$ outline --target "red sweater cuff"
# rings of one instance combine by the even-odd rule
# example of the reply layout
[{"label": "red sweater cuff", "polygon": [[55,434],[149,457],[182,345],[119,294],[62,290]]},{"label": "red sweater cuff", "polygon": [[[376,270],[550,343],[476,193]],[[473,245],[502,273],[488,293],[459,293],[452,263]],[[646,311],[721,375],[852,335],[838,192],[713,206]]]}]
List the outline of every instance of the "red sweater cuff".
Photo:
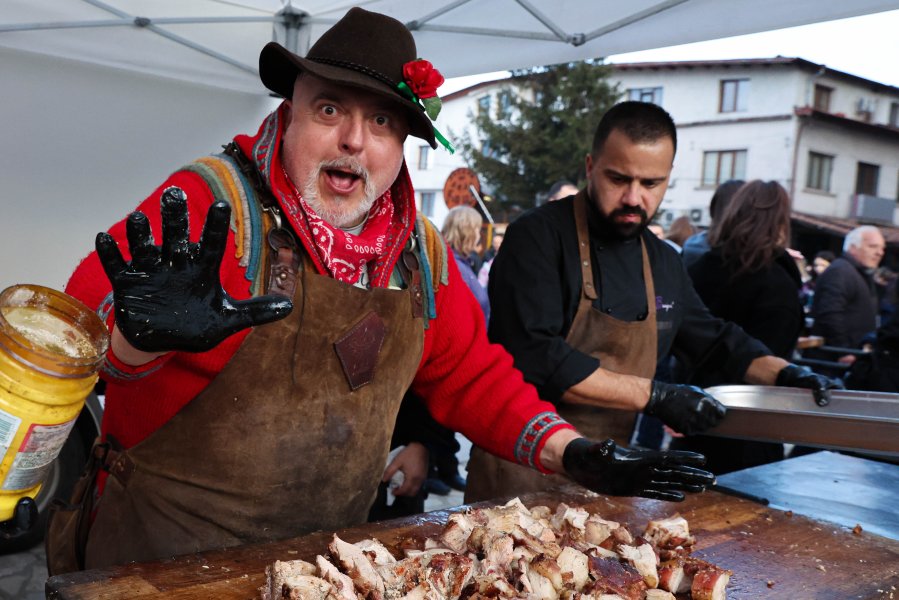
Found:
[{"label": "red sweater cuff", "polygon": [[131,381],[145,377],[161,368],[175,353],[170,352],[160,356],[142,365],[129,365],[117,358],[110,347],[105,358],[102,368],[102,372],[109,378],[121,381]]},{"label": "red sweater cuff", "polygon": [[[540,455],[547,442],[551,436],[560,431],[568,429],[574,430],[573,426],[556,415],[557,419],[547,425],[539,432],[539,436],[532,445],[532,450],[526,462],[521,460],[522,458],[518,453],[518,445],[516,448],[516,458],[523,464],[531,467],[545,474],[552,474],[554,472],[544,467],[540,461]],[[529,423],[528,429],[532,429]]]}]

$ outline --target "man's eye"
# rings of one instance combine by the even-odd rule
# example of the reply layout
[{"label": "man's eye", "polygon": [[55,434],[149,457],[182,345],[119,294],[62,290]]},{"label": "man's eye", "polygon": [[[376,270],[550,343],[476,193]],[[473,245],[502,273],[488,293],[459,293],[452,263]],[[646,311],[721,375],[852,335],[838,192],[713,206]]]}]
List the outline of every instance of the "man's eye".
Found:
[{"label": "man's eye", "polygon": [[390,120],[388,116],[384,115],[377,115],[374,120],[377,126],[385,126],[389,124]]},{"label": "man's eye", "polygon": [[325,105],[321,107],[321,113],[327,116],[332,116],[336,114],[337,110],[333,105]]}]

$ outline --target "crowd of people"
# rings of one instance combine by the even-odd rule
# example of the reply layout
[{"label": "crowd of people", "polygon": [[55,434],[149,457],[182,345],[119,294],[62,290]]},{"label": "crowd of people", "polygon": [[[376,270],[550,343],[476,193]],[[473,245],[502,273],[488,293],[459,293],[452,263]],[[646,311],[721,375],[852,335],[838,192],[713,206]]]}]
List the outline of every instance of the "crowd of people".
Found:
[{"label": "crowd of people", "polygon": [[[899,325],[893,318],[896,302],[896,274],[881,264],[885,251],[885,239],[876,226],[862,225],[846,233],[839,257],[826,248],[815,252],[811,260],[790,247],[790,199],[786,190],[776,182],[731,180],[720,185],[714,193],[709,209],[712,225],[706,230],[695,234],[683,243],[682,257],[698,295],[713,314],[738,325],[780,357],[814,365],[815,369],[839,378],[851,389],[891,392],[899,391],[895,353]],[[783,459],[784,445],[700,436],[673,439],[670,447],[695,449],[709,457],[708,468],[719,474]],[[706,387],[730,382],[709,364],[691,372],[675,365],[673,377]],[[800,337],[808,337],[809,349],[801,350]],[[660,226],[655,233],[667,237]]]},{"label": "crowd of people", "polygon": [[[507,497],[572,481],[600,493],[677,501],[712,484],[717,459],[760,452],[637,447],[629,443],[639,414],[692,441],[726,417],[726,407],[701,387],[727,381],[808,388],[821,400],[842,382],[794,363],[792,351],[803,324],[799,276],[789,254],[789,199],[778,183],[747,182],[715,207],[713,228],[698,241],[688,221],[669,244],[648,230],[666,191],[677,148],[677,130],[668,112],[653,103],[621,102],[600,116],[584,165],[585,186],[561,182],[544,203],[491,236],[489,256],[473,256],[482,227],[481,214],[467,206],[452,209],[441,232],[417,212],[402,145],[410,134],[436,147],[441,137],[434,127],[439,71],[417,55],[414,40],[402,22],[354,7],[301,57],[274,42],[261,49],[260,78],[283,102],[251,135],[237,135],[222,151],[176,170],[124,219],[96,237],[96,250],[77,266],[66,291],[96,310],[110,327],[111,348],[103,368],[107,403],[95,457],[80,486],[97,504],[71,503],[53,515],[47,538],[49,570],[56,573],[300,535],[421,510],[422,491],[429,478],[462,486],[454,456],[454,431],[474,442],[465,488],[467,501]],[[828,289],[872,290],[870,270],[884,254],[878,231],[847,236],[846,252],[816,278],[811,314],[827,324]],[[705,244],[688,270],[680,252]],[[679,368],[658,375],[669,356]],[[868,313],[847,321],[864,329]]]}]

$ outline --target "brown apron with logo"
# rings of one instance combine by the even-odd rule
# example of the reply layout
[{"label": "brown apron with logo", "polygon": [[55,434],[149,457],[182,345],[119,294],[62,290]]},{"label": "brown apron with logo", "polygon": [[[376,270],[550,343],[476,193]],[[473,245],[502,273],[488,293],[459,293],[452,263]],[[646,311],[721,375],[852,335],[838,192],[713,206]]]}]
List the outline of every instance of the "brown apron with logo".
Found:
[{"label": "brown apron with logo", "polygon": [[[588,229],[586,192],[582,190],[575,198],[573,203],[583,281],[579,305],[566,340],[573,348],[599,359],[603,368],[616,373],[652,378],[655,372],[657,359],[657,332],[654,284],[645,245],[641,239],[643,279],[646,285],[647,316],[644,320],[628,322],[617,319],[594,308],[593,301],[598,298],[594,283]],[[498,458],[477,447],[473,447],[469,463],[465,502],[474,502],[544,490],[570,481],[560,475],[544,475],[535,470]],[[612,437],[619,444],[628,445],[636,418],[635,411],[611,409],[562,401],[557,407],[559,414],[574,426],[585,436],[599,441]]]},{"label": "brown apron with logo", "polygon": [[87,569],[294,536],[321,529],[328,530],[364,523],[382,476],[399,405],[418,368],[423,348],[423,325],[415,296],[421,290],[412,284],[408,290],[361,289],[312,272],[308,266],[300,271],[291,314],[278,322],[256,327],[210,385],[149,438],[128,450],[112,466],[87,545]]}]

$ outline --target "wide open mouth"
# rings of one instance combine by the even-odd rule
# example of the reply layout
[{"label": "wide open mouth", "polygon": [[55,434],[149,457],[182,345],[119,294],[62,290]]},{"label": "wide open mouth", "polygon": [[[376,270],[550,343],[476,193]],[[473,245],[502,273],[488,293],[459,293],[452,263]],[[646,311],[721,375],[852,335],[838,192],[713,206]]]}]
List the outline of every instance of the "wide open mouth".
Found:
[{"label": "wide open mouth", "polygon": [[323,172],[330,181],[331,184],[335,189],[348,191],[354,188],[357,181],[363,178],[353,172],[342,169],[331,168],[329,169],[324,169]]},{"label": "wide open mouth", "polygon": [[357,182],[361,182],[363,186],[367,183],[368,177],[366,169],[353,158],[342,158],[325,162],[321,164],[321,171],[327,178],[331,186],[338,192],[342,191],[349,192],[353,190],[356,186]]}]

